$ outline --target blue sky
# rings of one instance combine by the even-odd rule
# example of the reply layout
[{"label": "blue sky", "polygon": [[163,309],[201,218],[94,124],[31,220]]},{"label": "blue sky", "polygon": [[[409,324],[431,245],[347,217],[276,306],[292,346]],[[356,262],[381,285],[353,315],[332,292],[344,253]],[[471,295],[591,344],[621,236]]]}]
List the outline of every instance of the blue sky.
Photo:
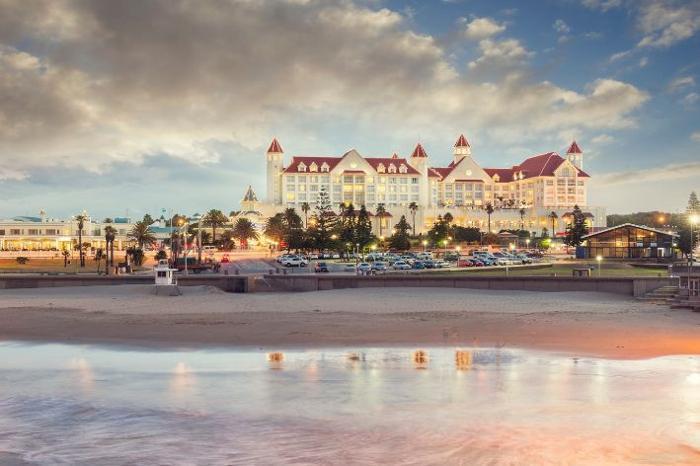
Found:
[{"label": "blue sky", "polygon": [[294,155],[339,155],[353,147],[365,155],[407,154],[421,140],[435,167],[449,163],[453,142],[462,131],[472,143],[475,160],[485,167],[512,166],[528,156],[553,150],[563,152],[574,137],[585,151],[584,168],[593,176],[589,203],[607,206],[609,213],[656,209],[681,210],[690,191],[700,187],[700,2],[663,0],[421,1],[341,0],[282,0],[195,2],[180,0],[62,2],[9,0],[0,4],[0,194],[0,217],[37,213],[41,208],[57,218],[87,209],[97,217],[160,212],[161,207],[189,213],[211,208],[235,211],[248,183],[264,194],[264,152],[272,137],[279,137],[288,158]]}]

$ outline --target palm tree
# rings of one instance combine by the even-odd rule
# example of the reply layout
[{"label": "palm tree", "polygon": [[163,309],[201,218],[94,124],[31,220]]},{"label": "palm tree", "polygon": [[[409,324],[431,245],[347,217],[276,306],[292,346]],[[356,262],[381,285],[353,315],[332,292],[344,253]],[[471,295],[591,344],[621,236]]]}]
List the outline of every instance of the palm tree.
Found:
[{"label": "palm tree", "polygon": [[519,212],[521,224],[521,230],[524,230],[524,217],[526,212],[525,208],[520,208]]},{"label": "palm tree", "polygon": [[416,215],[418,208],[418,206],[416,202],[411,202],[408,207],[410,211],[412,216],[413,236],[416,236],[416,228],[415,224],[416,220]]},{"label": "palm tree", "polygon": [[308,213],[311,209],[311,205],[307,202],[303,202],[300,208],[304,214],[305,221],[304,224],[305,228],[308,228]]},{"label": "palm tree", "polygon": [[491,233],[491,215],[493,214],[494,210],[493,206],[490,202],[486,204],[485,208],[488,218],[488,232]]},{"label": "palm tree", "polygon": [[88,219],[86,214],[82,214],[78,215],[74,218],[77,222],[78,228],[78,237],[79,235],[78,243],[80,263],[80,267],[85,267],[85,259],[83,254],[83,250],[82,233],[84,226],[84,222]]},{"label": "palm tree", "polygon": [[231,230],[233,237],[237,238],[241,247],[246,244],[249,239],[258,239],[258,235],[252,222],[248,219],[243,217],[238,219],[233,227],[233,229]]},{"label": "palm tree", "polygon": [[212,242],[215,243],[216,241],[216,229],[225,226],[229,219],[224,215],[222,211],[217,209],[212,209],[205,215],[203,224],[212,227]]},{"label": "palm tree", "polygon": [[377,205],[376,212],[376,217],[378,218],[379,228],[379,235],[381,238],[382,234],[383,225],[382,222],[383,218],[387,215],[387,212],[384,203],[380,203]]},{"label": "palm tree", "polygon": [[553,211],[549,214],[549,217],[552,223],[552,237],[553,239],[556,235],[556,227],[555,225],[558,218],[557,212]]},{"label": "palm tree", "polygon": [[104,228],[105,233],[106,247],[107,256],[106,261],[106,269],[108,275],[111,268],[114,263],[114,241],[117,231],[115,228],[109,225]]},{"label": "palm tree", "polygon": [[150,226],[147,222],[142,220],[136,223],[128,234],[127,237],[137,243],[140,249],[143,249],[145,245],[150,245],[156,242],[156,238],[149,228]]}]

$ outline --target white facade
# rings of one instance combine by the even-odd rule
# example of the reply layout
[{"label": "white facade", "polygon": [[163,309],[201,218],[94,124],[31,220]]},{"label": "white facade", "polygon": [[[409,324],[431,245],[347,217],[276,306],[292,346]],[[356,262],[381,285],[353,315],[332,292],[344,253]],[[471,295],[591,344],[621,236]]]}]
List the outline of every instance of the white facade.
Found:
[{"label": "white facade", "polygon": [[[530,157],[518,165],[508,168],[482,168],[473,157],[470,144],[462,134],[453,147],[453,161],[446,167],[430,167],[428,155],[419,143],[409,158],[401,158],[395,154],[390,157],[364,157],[354,149],[338,157],[293,157],[285,167],[282,148],[277,140],[273,140],[267,153],[267,204],[264,211],[279,211],[290,206],[299,210],[304,202],[314,207],[320,190],[326,190],[334,207],[344,203],[352,203],[357,207],[364,205],[372,213],[380,203],[392,214],[393,223],[403,215],[411,222],[414,212],[408,207],[413,203],[417,204],[416,219],[417,231],[426,231],[438,216],[449,212],[454,218],[456,224],[486,229],[488,222],[484,208],[489,204],[496,209],[492,217],[492,230],[523,227],[539,232],[543,226],[551,229],[551,221],[547,218],[553,211],[561,219],[576,205],[589,212],[592,226],[605,226],[605,212],[602,208],[588,206],[586,186],[590,176],[583,171],[583,153],[575,141],[571,144],[564,159],[554,151]],[[555,230],[564,229],[560,220],[555,225]],[[520,209],[525,209],[525,215],[521,220]]]}]

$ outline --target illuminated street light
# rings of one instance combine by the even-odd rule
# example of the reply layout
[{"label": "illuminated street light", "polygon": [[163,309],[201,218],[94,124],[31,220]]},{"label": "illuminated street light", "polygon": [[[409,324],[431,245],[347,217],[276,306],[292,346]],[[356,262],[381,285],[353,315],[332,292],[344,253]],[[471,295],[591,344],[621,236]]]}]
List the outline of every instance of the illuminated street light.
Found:
[{"label": "illuminated street light", "polygon": [[426,251],[426,247],[428,243],[427,240],[423,240],[422,242],[423,248],[424,253]]},{"label": "illuminated street light", "polygon": [[603,259],[602,255],[597,255],[596,258],[596,260],[598,264],[598,276],[600,279],[601,273],[601,266]]}]

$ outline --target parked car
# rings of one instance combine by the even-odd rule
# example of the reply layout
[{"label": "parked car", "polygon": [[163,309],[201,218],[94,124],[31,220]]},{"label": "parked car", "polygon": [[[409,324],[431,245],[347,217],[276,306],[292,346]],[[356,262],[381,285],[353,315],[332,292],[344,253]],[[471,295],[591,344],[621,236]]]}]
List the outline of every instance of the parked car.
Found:
[{"label": "parked car", "polygon": [[372,265],[371,267],[371,271],[375,273],[384,273],[386,272],[388,268],[388,264],[386,262],[380,261],[375,261]]},{"label": "parked car", "polygon": [[474,265],[474,260],[468,257],[463,256],[458,259],[457,263],[457,267],[473,267]]},{"label": "parked car", "polygon": [[299,256],[292,256],[290,257],[284,258],[281,262],[282,265],[286,267],[305,267],[309,264],[307,260]]},{"label": "parked car", "polygon": [[325,262],[318,262],[315,264],[314,271],[317,273],[328,273],[329,271],[328,264]]},{"label": "parked car", "polygon": [[517,257],[521,259],[524,265],[525,264],[529,264],[533,263],[533,259],[525,254],[518,254]]},{"label": "parked car", "polygon": [[425,264],[423,261],[419,260],[415,260],[412,265],[413,270],[414,269],[421,270],[426,268]]},{"label": "parked car", "polygon": [[284,260],[293,257],[293,255],[291,254],[282,254],[276,258],[276,260],[278,263],[282,263],[283,261]]},{"label": "parked car", "polygon": [[441,260],[434,260],[433,263],[434,268],[449,268],[451,265],[447,261]]},{"label": "parked car", "polygon": [[394,262],[392,266],[393,269],[398,270],[409,270],[413,267],[407,262],[402,260],[397,260],[399,261]]},{"label": "parked car", "polygon": [[360,263],[356,266],[356,270],[360,273],[365,274],[370,273],[372,269],[372,265],[368,263],[364,262]]},{"label": "parked car", "polygon": [[427,269],[432,269],[436,268],[435,266],[435,262],[432,260],[425,260],[424,262],[423,260],[424,267]]}]

